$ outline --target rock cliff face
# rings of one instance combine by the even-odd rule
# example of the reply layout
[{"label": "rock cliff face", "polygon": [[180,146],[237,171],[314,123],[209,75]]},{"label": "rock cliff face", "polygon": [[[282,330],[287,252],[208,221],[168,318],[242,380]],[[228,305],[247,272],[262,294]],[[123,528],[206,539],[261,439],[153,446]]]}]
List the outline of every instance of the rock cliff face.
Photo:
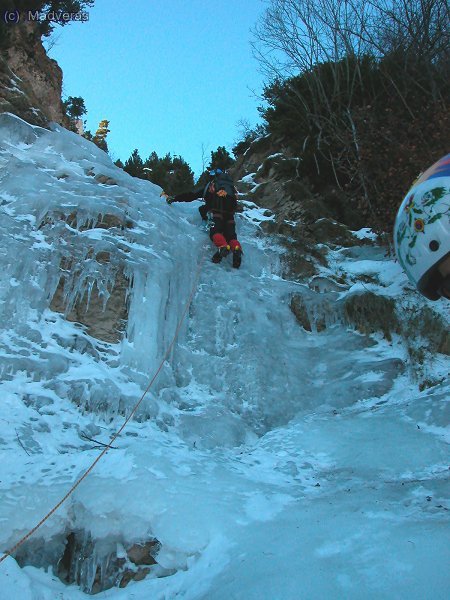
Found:
[{"label": "rock cliff face", "polygon": [[317,191],[312,188],[306,176],[302,173],[301,159],[293,155],[292,151],[270,135],[254,141],[243,156],[239,157],[232,171],[239,190],[258,205],[269,209],[275,217],[265,222],[263,227],[267,233],[280,235],[280,242],[288,248],[285,257],[286,275],[299,279],[317,275],[321,266],[326,267],[326,250],[321,249],[321,245],[344,246],[350,247],[361,242],[352,236],[350,229],[355,230],[365,226],[360,217],[349,209],[339,191],[335,189]]},{"label": "rock cliff face", "polygon": [[356,229],[361,228],[364,224],[361,217],[348,207],[343,194],[335,187],[318,191],[311,186],[307,177],[302,171],[302,163],[300,158],[294,155],[291,149],[269,135],[254,141],[243,156],[239,157],[232,171],[235,179],[240,181],[240,191],[249,193],[258,205],[274,210],[277,216],[277,221],[293,221],[307,225],[313,223],[318,219],[325,218],[334,220]]},{"label": "rock cliff face", "polygon": [[62,71],[55,60],[49,58],[43,46],[35,23],[24,23],[16,26],[11,26],[9,33],[8,46],[0,55],[0,112],[10,112],[22,118],[32,124],[43,126],[52,121],[68,126],[64,113],[61,98],[63,76]]},{"label": "rock cliff face", "polygon": [[[79,259],[75,256],[63,257],[60,266],[60,280],[49,307],[56,312],[63,313],[68,320],[85,326],[89,335],[99,340],[114,343],[120,342],[126,329],[128,317],[128,308],[127,295],[130,285],[130,280],[125,275],[123,262],[111,267],[111,253],[106,251],[96,253],[91,249],[84,260],[95,261],[96,269],[112,270],[114,275],[109,289],[103,289],[97,285],[89,285],[81,296],[77,296],[72,305],[68,306],[67,298],[71,285],[71,272],[80,272]],[[74,211],[65,221],[75,230],[83,231],[94,230],[107,230],[113,234],[126,228],[132,228],[132,222],[110,214],[99,215],[95,222],[85,221],[78,224],[78,216]],[[43,230],[54,225],[53,219],[46,217],[41,225]],[[59,215],[59,219],[64,219],[63,215]]]},{"label": "rock cliff face", "polygon": [[[391,292],[382,278],[389,279],[388,275],[383,275],[383,263],[389,256],[388,242],[383,236],[375,236],[367,230],[361,216],[347,206],[343,196],[336,187],[315,191],[302,171],[301,160],[272,136],[256,139],[238,160],[231,171],[240,192],[249,200],[268,209],[268,219],[261,223],[261,229],[272,236],[285,249],[282,262],[282,276],[302,285],[302,292],[291,294],[290,307],[298,322],[306,332],[324,333],[337,323],[343,324],[365,335],[379,334],[391,343],[394,336],[400,337],[405,348],[411,370],[421,389],[437,384],[427,373],[426,361],[437,353],[448,355],[450,351],[450,337],[447,332],[448,328],[439,311],[416,300],[412,312],[403,296]],[[343,257],[359,260],[367,267],[353,273],[349,262],[349,272],[342,268],[336,269]],[[410,290],[406,289],[405,298]]]}]

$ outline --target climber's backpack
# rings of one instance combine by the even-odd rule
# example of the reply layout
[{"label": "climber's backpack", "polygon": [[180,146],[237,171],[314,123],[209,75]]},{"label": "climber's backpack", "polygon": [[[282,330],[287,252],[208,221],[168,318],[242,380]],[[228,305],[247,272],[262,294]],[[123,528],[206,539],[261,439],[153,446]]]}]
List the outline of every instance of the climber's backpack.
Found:
[{"label": "climber's backpack", "polygon": [[236,208],[237,194],[231,176],[227,173],[220,173],[215,175],[213,180],[207,184],[205,188],[204,197],[208,194],[208,210],[224,212],[234,212]]}]

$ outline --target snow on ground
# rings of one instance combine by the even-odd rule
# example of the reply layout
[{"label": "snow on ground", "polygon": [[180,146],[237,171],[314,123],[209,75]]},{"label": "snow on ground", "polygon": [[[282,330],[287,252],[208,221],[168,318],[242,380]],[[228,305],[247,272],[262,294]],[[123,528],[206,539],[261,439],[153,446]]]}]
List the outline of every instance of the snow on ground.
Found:
[{"label": "snow on ground", "polygon": [[253,184],[255,183],[254,178],[256,175],[256,171],[255,173],[251,173],[245,176],[241,179],[242,182],[247,183]]},{"label": "snow on ground", "polygon": [[[302,331],[288,307],[293,290],[312,300],[319,295],[280,276],[280,250],[257,226],[268,215],[249,205],[237,224],[244,251],[241,270],[205,261],[190,312],[172,356],[134,419],[89,476],[18,554],[23,569],[9,556],[0,566],[0,598],[26,600],[87,598],[78,586],[66,586],[53,574],[69,531],[86,531],[98,542],[97,552],[156,537],[161,543],[158,566],[145,580],[102,592],[101,598],[267,599],[319,599],[446,598],[449,590],[448,509],[448,380],[421,393],[409,378],[402,341],[364,336],[337,323],[321,334]],[[92,144],[57,127],[51,133],[9,116],[0,115],[0,192],[1,328],[0,489],[0,549],[7,550],[53,506],[99,454],[85,436],[107,443],[145,388],[169,344],[193,283],[199,256],[213,253],[194,204],[165,205],[154,185],[128,177]],[[127,339],[116,345],[92,339],[83,328],[48,309],[68,246],[79,262],[67,292],[69,302],[96,284],[108,295],[120,264],[130,280]],[[355,281],[362,273],[373,278],[366,286],[393,297],[405,293],[406,278],[380,248],[366,247],[331,252],[331,269],[346,271]],[[78,229],[65,219],[76,210],[80,220],[107,213],[133,222],[132,229]],[[101,269],[90,260],[92,250],[111,253],[111,264]],[[86,562],[85,587],[94,578],[96,556]],[[438,356],[438,374],[448,371],[448,357]],[[98,184],[97,175],[112,177],[117,185]],[[54,215],[52,224],[38,228],[47,215]]]},{"label": "snow on ground", "polygon": [[374,241],[378,240],[377,239],[377,234],[374,232],[369,228],[361,228],[360,230],[354,231],[353,230],[352,234],[359,239],[363,240],[364,239],[368,239]]}]

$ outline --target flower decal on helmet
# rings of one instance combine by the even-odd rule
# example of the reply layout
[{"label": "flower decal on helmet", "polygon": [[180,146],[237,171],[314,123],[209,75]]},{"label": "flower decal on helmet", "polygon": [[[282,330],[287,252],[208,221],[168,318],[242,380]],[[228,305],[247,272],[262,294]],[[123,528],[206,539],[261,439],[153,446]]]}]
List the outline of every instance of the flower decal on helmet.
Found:
[{"label": "flower decal on helmet", "polygon": [[405,210],[408,214],[414,205],[414,194],[412,194],[407,203],[405,206]]},{"label": "flower decal on helmet", "polygon": [[421,218],[417,218],[419,219],[415,219],[414,224],[414,230],[417,232],[424,232],[425,227],[425,223],[423,219]]},{"label": "flower decal on helmet", "polygon": [[444,196],[450,192],[444,186],[437,186],[427,191],[421,195],[415,191],[408,199],[405,205],[396,234],[397,247],[405,249],[399,255],[399,259],[404,269],[408,272],[407,265],[413,266],[417,263],[414,249],[418,240],[418,236],[424,234],[427,226],[443,218],[448,218],[449,212],[449,207],[445,205],[445,210],[440,210],[436,211],[435,205],[444,198]]},{"label": "flower decal on helmet", "polygon": [[394,239],[396,254],[399,261],[411,282],[415,285],[417,291],[430,300],[438,300],[442,295],[437,286],[440,280],[440,264],[450,256],[450,153],[442,158],[423,173],[412,185],[399,208],[394,226]]}]

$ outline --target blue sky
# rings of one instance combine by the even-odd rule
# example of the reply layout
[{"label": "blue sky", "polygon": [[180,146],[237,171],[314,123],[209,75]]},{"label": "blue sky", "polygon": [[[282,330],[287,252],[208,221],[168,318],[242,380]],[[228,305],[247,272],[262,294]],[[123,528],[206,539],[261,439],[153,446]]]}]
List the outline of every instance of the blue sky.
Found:
[{"label": "blue sky", "polygon": [[136,0],[125,4],[122,0],[96,0],[94,7],[89,10],[89,22],[72,24],[55,30],[54,39],[49,55],[57,60],[64,72],[63,96],[83,96],[88,110],[87,127],[95,132],[99,121],[106,118],[110,121],[109,147],[112,157],[125,160],[136,147],[144,159],[154,150],[161,156],[168,152],[183,156],[199,176],[202,165],[202,143],[208,155],[220,145],[230,148],[238,138],[238,121],[245,117],[253,127],[258,121],[257,106],[261,103],[255,95],[262,92],[263,80],[250,48],[251,30],[266,5],[262,0]]}]

